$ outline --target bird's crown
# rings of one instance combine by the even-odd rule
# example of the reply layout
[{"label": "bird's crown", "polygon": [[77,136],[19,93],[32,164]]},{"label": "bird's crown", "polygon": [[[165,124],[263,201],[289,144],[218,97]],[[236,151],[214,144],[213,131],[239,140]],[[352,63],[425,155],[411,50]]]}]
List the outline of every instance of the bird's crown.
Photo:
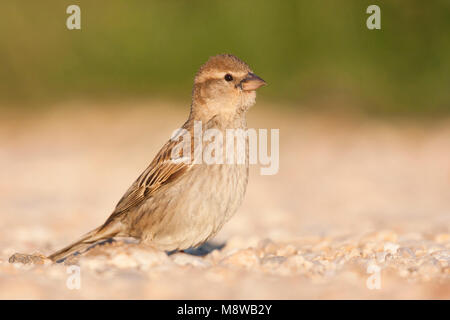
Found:
[{"label": "bird's crown", "polygon": [[195,80],[196,83],[202,82],[209,78],[213,78],[217,75],[226,73],[230,73],[247,74],[248,72],[252,72],[249,66],[244,62],[235,56],[230,54],[221,54],[210,57],[208,61],[202,65],[196,75]]}]

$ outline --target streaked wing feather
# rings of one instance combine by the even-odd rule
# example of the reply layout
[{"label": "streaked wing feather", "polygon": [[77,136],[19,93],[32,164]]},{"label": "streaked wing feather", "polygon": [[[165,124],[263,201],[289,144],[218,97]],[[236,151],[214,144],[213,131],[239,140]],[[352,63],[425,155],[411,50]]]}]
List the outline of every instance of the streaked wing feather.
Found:
[{"label": "streaked wing feather", "polygon": [[150,197],[157,190],[164,185],[175,180],[185,172],[190,169],[191,164],[183,162],[178,162],[172,161],[171,157],[172,149],[178,141],[169,141],[161,150],[152,162],[147,168],[123,196],[117,205],[111,217],[115,216],[136,206],[144,200]]}]

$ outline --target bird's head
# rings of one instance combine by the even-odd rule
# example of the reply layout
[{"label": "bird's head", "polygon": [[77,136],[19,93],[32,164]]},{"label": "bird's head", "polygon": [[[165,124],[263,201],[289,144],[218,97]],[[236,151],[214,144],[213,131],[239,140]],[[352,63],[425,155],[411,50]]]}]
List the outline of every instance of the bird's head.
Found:
[{"label": "bird's head", "polygon": [[231,115],[238,113],[245,113],[246,110],[255,103],[256,94],[255,90],[267,83],[254,74],[248,65],[233,55],[226,54],[222,54],[211,57],[199,70],[196,75],[194,83],[193,93],[192,112],[205,117],[210,117],[218,114]]}]

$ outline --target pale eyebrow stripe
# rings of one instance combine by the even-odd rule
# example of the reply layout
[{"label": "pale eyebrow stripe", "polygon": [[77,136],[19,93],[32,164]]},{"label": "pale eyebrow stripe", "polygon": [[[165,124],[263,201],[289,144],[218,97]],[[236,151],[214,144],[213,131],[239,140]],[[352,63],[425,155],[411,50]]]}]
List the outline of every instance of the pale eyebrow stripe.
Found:
[{"label": "pale eyebrow stripe", "polygon": [[[235,73],[231,71],[221,71],[214,73],[216,74],[214,77],[212,73],[206,73],[196,78],[196,82],[199,83],[203,83],[204,81],[213,79],[216,80],[221,80],[226,74],[230,74],[234,77],[242,77],[246,75],[246,73],[245,72],[241,72]],[[218,73],[221,75],[217,76],[217,74]]]}]

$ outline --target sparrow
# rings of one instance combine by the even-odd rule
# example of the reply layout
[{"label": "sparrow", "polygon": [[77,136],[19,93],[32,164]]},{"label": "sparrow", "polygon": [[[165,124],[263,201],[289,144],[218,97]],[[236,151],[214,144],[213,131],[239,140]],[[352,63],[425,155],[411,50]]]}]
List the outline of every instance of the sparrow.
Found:
[{"label": "sparrow", "polygon": [[[195,138],[187,142],[191,151],[189,161],[176,161],[174,154],[186,156],[178,151],[174,152],[181,139],[170,139],[161,149],[150,164],[125,193],[105,223],[81,237],[78,241],[48,256],[53,262],[60,262],[75,253],[82,253],[98,242],[117,237],[132,237],[159,250],[170,251],[183,250],[199,246],[215,235],[234,214],[243,201],[248,181],[249,171],[248,139],[246,142],[244,163],[206,163],[192,158],[197,151],[206,152],[206,143],[203,138],[196,146]],[[193,136],[195,124],[200,124],[203,130],[213,129],[225,134],[226,129],[247,129],[246,120],[246,113],[255,102],[256,90],[267,83],[254,74],[247,64],[235,56],[228,54],[220,54],[212,57],[200,68],[195,77],[192,93],[192,102],[188,118],[181,128]]]}]

